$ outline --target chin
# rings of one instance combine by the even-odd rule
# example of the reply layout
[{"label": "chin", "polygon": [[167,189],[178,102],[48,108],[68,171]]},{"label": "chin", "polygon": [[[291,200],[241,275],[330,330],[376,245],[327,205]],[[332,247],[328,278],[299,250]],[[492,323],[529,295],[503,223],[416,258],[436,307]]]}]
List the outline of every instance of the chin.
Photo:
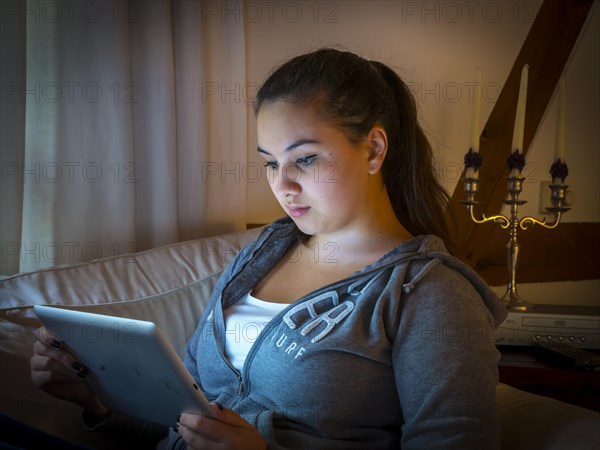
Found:
[{"label": "chin", "polygon": [[294,222],[298,228],[301,232],[307,235],[314,235],[318,234],[317,230],[315,229],[314,225],[307,223],[307,221],[303,221],[302,218],[297,219],[297,218],[290,217]]}]

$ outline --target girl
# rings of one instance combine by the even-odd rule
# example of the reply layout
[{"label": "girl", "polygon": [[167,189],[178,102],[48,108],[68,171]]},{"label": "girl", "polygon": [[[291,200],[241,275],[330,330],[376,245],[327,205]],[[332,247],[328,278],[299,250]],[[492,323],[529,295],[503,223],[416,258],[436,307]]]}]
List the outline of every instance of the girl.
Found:
[{"label": "girl", "polygon": [[[489,449],[499,448],[496,390],[498,353],[495,347],[495,329],[507,312],[495,295],[471,269],[447,253],[443,241],[448,237],[443,217],[448,198],[432,173],[431,149],[417,121],[415,102],[402,80],[388,67],[336,49],[324,49],[294,58],[276,70],[261,87],[256,100],[258,151],[265,160],[271,190],[288,215],[267,227],[257,240],[242,250],[221,276],[195,334],[188,343],[184,362],[214,406],[213,417],[183,413],[163,444],[168,448],[285,449],[426,449],[430,448]],[[83,405],[88,424],[105,426],[116,420],[64,365],[65,354],[40,341],[32,362],[32,377],[39,387],[57,396],[55,371],[74,380],[81,392],[69,399]],[[256,339],[247,339],[238,332],[251,326],[261,330]]]}]

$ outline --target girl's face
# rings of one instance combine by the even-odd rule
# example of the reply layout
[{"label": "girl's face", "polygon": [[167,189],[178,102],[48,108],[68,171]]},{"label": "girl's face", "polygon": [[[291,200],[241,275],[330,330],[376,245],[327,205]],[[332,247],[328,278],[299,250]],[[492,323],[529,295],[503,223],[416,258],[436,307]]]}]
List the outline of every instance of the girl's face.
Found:
[{"label": "girl's face", "polygon": [[311,235],[328,235],[339,232],[352,231],[353,227],[360,226],[365,217],[372,209],[369,200],[370,191],[376,182],[381,190],[381,176],[373,177],[373,165],[367,138],[364,144],[353,145],[341,131],[327,124],[317,113],[312,105],[280,101],[262,105],[257,116],[258,151],[266,159],[267,175],[271,189],[282,207],[304,233]]}]

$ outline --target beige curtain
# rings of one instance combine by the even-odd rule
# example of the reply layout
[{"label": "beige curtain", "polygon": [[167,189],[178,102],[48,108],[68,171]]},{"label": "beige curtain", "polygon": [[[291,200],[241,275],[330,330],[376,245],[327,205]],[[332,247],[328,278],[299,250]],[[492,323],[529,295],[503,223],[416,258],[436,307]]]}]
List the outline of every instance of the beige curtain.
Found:
[{"label": "beige curtain", "polygon": [[236,11],[242,2],[163,1],[131,2],[12,1],[7,9],[3,4],[1,71],[2,80],[1,137],[2,173],[0,215],[3,275],[121,254],[183,240],[242,229],[245,223],[246,187],[238,175],[246,163],[247,97],[243,95],[245,80],[244,20],[224,20],[215,7]]}]

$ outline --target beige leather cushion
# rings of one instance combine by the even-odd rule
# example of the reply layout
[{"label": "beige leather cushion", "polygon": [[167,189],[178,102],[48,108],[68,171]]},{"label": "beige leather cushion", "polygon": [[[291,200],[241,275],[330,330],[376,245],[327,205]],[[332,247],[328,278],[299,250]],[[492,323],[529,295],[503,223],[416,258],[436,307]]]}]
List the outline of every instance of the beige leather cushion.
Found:
[{"label": "beige leather cushion", "polygon": [[30,381],[29,359],[32,355],[35,331],[41,324],[33,312],[32,304],[60,305],[74,309],[98,313],[153,321],[159,326],[178,352],[183,355],[185,344],[194,331],[199,318],[222,271],[240,249],[257,236],[260,230],[256,230],[174,244],[118,258],[112,257],[78,265],[18,275],[0,281],[0,411],[56,435],[96,448],[114,448],[114,437],[86,432],[79,424],[80,409],[72,405],[55,399],[36,389]]},{"label": "beige leather cushion", "polygon": [[501,427],[501,446],[503,450],[600,450],[600,414],[593,411],[546,397],[524,392],[504,384],[499,384],[497,388],[497,395]]},{"label": "beige leather cushion", "polygon": [[32,305],[57,305],[90,312],[155,321],[181,355],[185,344],[195,329],[198,320],[222,271],[240,249],[257,236],[259,229],[210,238],[200,239],[166,246],[117,258],[112,257],[73,266],[46,270],[18,275],[0,281],[0,315],[4,332],[21,339],[22,331],[7,324],[17,324],[25,328],[25,334],[39,327],[40,323],[33,312]]}]

